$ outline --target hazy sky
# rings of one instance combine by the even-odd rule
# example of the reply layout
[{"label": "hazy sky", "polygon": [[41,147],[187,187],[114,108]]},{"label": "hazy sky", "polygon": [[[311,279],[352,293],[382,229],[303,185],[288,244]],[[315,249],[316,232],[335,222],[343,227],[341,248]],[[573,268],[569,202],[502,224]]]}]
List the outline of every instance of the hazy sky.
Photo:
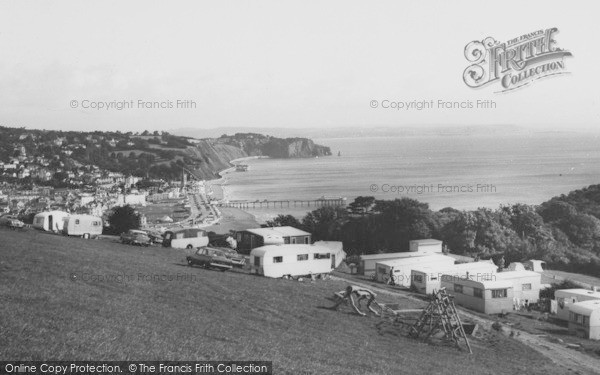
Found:
[{"label": "hazy sky", "polygon": [[[567,128],[597,127],[600,123],[600,49],[596,46],[600,28],[597,16],[600,6],[597,1],[513,1],[491,2],[473,1],[221,1],[68,1],[58,2],[2,1],[0,10],[0,125],[61,129],[164,130],[185,127],[210,128],[225,126],[298,127],[384,126],[444,124],[509,124]],[[569,74],[545,79],[514,92],[498,94],[499,84],[475,90],[465,86],[461,75],[469,64],[464,56],[465,44],[491,36],[502,42],[536,30],[557,27],[556,46],[572,51],[573,57],[565,60]],[[409,101],[416,100],[495,100],[496,110],[445,110],[401,111],[370,107],[371,100]],[[178,99],[196,101],[196,109],[138,109],[138,101],[171,101],[175,106]],[[84,103],[134,100],[134,108],[103,110],[81,108]]]}]

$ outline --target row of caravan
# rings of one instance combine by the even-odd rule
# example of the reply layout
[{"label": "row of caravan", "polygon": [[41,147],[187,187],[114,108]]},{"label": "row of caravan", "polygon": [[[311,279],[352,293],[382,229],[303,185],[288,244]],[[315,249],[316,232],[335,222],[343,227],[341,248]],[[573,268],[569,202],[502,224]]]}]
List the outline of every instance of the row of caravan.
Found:
[{"label": "row of caravan", "polygon": [[96,216],[80,214],[71,214],[61,211],[41,212],[34,217],[32,226],[37,229],[50,232],[60,233],[72,236],[79,236],[85,238],[91,238],[102,234],[103,226],[102,219]]}]

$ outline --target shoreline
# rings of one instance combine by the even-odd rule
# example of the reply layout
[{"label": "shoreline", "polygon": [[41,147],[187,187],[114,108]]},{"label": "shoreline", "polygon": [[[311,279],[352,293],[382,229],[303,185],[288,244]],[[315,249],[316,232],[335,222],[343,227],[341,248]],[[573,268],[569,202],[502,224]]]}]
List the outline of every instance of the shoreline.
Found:
[{"label": "shoreline", "polygon": [[[202,229],[209,231],[216,231],[229,233],[232,230],[236,230],[247,229],[253,227],[260,227],[259,217],[244,210],[233,208],[217,208],[215,204],[215,208],[219,214],[219,219],[214,223]],[[229,199],[225,186],[227,185],[227,174],[235,170],[237,164],[244,161],[258,159],[269,158],[265,156],[247,156],[230,160],[229,163],[231,166],[215,173],[220,177],[205,181],[205,195],[209,197],[209,201],[228,201]]]}]

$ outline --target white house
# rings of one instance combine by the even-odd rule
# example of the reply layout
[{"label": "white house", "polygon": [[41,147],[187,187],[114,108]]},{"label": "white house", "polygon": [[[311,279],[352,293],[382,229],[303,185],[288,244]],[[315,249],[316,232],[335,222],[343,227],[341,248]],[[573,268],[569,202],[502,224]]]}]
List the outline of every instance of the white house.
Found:
[{"label": "white house", "polygon": [[555,299],[557,302],[557,318],[562,320],[569,321],[569,311],[570,306],[578,302],[593,300],[600,300],[600,292],[592,290],[584,289],[564,289],[560,290],[555,290]]},{"label": "white house", "polygon": [[119,206],[130,205],[140,205],[145,206],[146,204],[146,195],[144,194],[130,194],[122,195],[124,194],[119,194],[117,198],[117,203],[115,203]]},{"label": "white house", "polygon": [[273,278],[279,278],[285,276],[298,277],[296,276],[324,274],[330,273],[335,267],[335,259],[332,258],[331,249],[323,246],[300,244],[269,245],[255,248],[250,252],[250,267],[251,273]]},{"label": "white house", "polygon": [[580,337],[595,340],[600,340],[600,300],[587,300],[589,301],[578,302],[570,305],[569,312],[569,317],[568,328],[570,333]]}]

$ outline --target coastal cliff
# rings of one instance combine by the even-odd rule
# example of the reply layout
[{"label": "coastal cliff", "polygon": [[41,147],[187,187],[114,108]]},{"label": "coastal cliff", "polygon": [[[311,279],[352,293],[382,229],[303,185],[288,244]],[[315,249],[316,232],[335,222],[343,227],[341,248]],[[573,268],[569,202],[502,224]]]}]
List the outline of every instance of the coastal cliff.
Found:
[{"label": "coastal cliff", "polygon": [[315,144],[312,140],[305,138],[279,138],[253,133],[237,133],[232,136],[224,135],[214,140],[216,144],[220,144],[227,145],[239,148],[245,152],[249,156],[266,156],[274,158],[305,158],[331,155],[331,151],[329,147]]},{"label": "coastal cliff", "polygon": [[330,147],[315,144],[312,140],[304,138],[292,138],[284,139],[256,134],[245,134],[239,133],[233,136],[221,136],[221,138],[200,140],[194,147],[188,147],[186,153],[196,160],[201,160],[199,164],[195,164],[193,169],[200,178],[210,178],[216,176],[218,172],[229,167],[231,160],[252,156],[264,156],[274,158],[306,158],[331,155]]}]

